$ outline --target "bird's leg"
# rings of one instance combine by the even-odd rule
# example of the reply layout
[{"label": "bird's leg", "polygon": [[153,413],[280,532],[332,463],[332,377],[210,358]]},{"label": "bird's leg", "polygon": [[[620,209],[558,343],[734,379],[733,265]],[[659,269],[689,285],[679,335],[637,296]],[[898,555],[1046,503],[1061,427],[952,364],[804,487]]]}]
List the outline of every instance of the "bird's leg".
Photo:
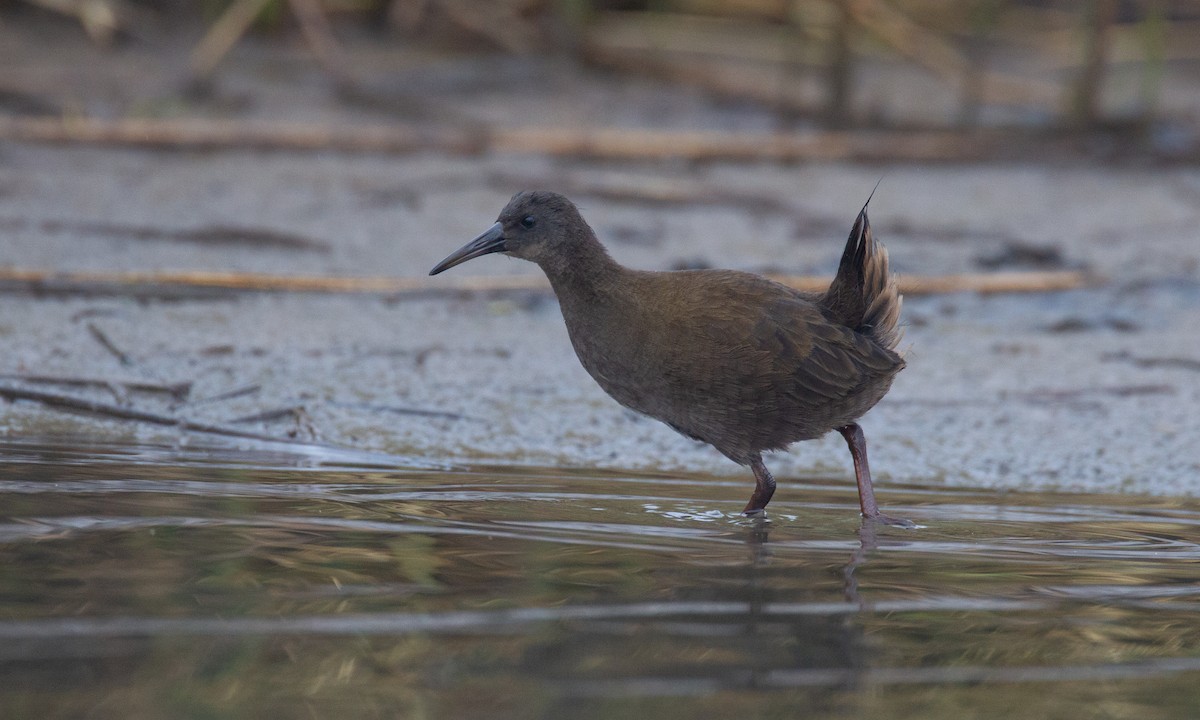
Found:
[{"label": "bird's leg", "polygon": [[860,426],[854,422],[845,426],[837,428],[838,432],[845,438],[852,456],[858,489],[862,515],[868,518],[877,517],[879,512],[873,491],[873,486],[868,463],[865,438]]},{"label": "bird's leg", "polygon": [[765,466],[760,455],[756,455],[750,462],[750,466],[756,478],[756,487],[748,503],[743,511],[744,515],[756,515],[764,512],[776,488],[776,482]]},{"label": "bird's leg", "polygon": [[852,455],[859,495],[861,512],[864,518],[871,520],[876,520],[889,524],[912,527],[913,523],[906,520],[892,518],[880,513],[874,495],[873,486],[868,463],[865,437],[858,423],[851,423],[836,429],[845,439]]}]

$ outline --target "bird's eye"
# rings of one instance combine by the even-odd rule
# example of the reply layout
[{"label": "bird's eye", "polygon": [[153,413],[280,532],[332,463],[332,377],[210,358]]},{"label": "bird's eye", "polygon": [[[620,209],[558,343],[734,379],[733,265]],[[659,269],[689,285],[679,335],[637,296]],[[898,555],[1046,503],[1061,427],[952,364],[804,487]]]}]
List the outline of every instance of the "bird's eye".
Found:
[{"label": "bird's eye", "polygon": [[531,215],[526,215],[520,222],[521,226],[527,229],[532,228],[536,223],[536,218]]}]

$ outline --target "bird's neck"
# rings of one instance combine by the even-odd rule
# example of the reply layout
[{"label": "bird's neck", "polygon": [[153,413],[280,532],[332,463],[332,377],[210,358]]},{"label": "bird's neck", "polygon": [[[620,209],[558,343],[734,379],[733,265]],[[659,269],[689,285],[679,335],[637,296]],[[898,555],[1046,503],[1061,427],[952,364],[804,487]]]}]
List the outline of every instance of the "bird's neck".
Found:
[{"label": "bird's neck", "polygon": [[611,295],[619,283],[622,276],[630,271],[616,262],[596,238],[590,234],[575,244],[569,257],[556,256],[539,262],[561,303],[572,304],[576,302],[593,303]]}]

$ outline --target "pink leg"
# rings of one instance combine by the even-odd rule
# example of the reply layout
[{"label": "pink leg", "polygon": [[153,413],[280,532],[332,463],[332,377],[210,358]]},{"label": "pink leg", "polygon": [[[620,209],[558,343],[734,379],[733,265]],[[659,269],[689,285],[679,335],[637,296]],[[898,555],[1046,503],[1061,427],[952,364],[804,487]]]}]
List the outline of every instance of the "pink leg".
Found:
[{"label": "pink leg", "polygon": [[756,515],[764,512],[776,488],[776,482],[759,455],[751,461],[750,466],[756,478],[756,486],[751,498],[743,511],[743,515]]},{"label": "pink leg", "polygon": [[910,527],[915,526],[912,522],[901,519],[894,519],[880,513],[874,495],[873,486],[868,463],[865,437],[860,426],[852,423],[837,429],[845,439],[852,455],[859,495],[861,512],[864,518],[875,520],[889,524]]}]

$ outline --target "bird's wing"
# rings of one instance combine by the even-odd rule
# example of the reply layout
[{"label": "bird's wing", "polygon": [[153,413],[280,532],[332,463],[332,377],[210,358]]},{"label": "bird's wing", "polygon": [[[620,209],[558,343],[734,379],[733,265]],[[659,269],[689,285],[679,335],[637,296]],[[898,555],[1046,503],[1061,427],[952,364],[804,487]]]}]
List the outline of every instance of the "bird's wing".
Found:
[{"label": "bird's wing", "polygon": [[660,307],[653,308],[654,317],[672,320],[644,323],[654,329],[654,341],[642,346],[641,353],[656,358],[650,365],[660,369],[680,394],[695,395],[689,402],[704,402],[704,396],[716,394],[727,400],[759,408],[762,412],[791,411],[847,397],[878,378],[895,372],[902,359],[859,333],[825,318],[813,299],[760,277],[727,271],[697,273],[688,285],[676,284],[670,290],[680,296],[662,294],[668,307],[680,307],[680,311],[663,313]]},{"label": "bird's wing", "polygon": [[777,377],[787,377],[786,392],[800,402],[843,399],[879,378],[894,373],[903,361],[894,353],[854,330],[828,321],[814,305],[803,299],[780,299],[767,306],[754,326],[749,339],[761,356],[770,359],[771,373]]}]

